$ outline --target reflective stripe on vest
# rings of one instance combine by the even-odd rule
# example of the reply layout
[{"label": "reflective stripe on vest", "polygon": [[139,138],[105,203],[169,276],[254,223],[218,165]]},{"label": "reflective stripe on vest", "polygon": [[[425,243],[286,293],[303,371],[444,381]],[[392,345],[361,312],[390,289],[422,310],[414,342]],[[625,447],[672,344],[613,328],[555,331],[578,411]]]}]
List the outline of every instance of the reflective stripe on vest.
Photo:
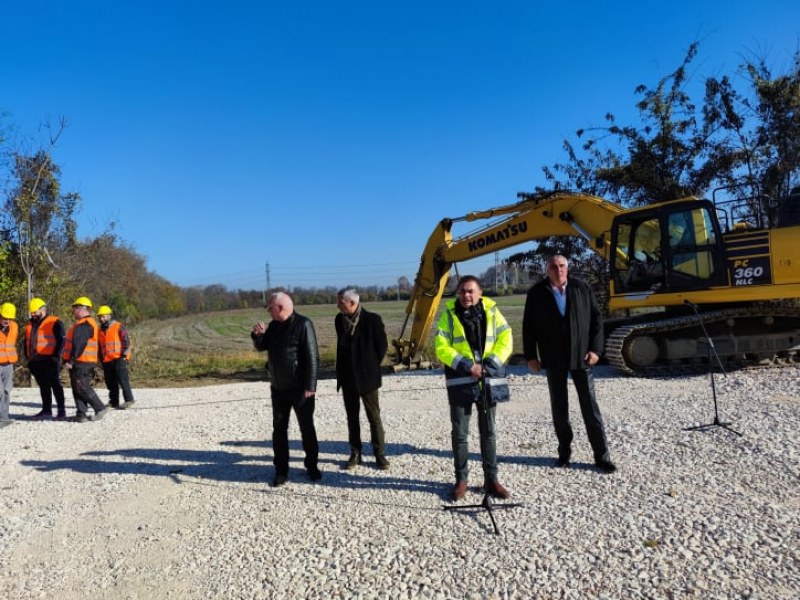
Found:
[{"label": "reflective stripe on vest", "polygon": [[18,324],[14,321],[9,321],[8,325],[9,327],[8,334],[4,333],[0,329],[0,364],[5,364],[16,363],[18,359],[16,344],[18,337]]},{"label": "reflective stripe on vest", "polygon": [[[476,380],[471,377],[459,377],[457,378],[446,379],[446,387],[462,385],[470,385],[481,382],[480,380]],[[486,377],[485,380],[489,386],[493,386],[508,385],[508,378]]]},{"label": "reflective stripe on vest", "polygon": [[[96,363],[98,359],[98,328],[97,324],[92,317],[88,316],[75,322],[68,331],[65,340],[64,350],[62,356],[63,360],[67,361],[71,359],[76,362],[89,363]],[[92,329],[92,334],[86,343],[86,345],[81,355],[76,357],[71,357],[73,346],[73,335],[76,327],[84,323],[88,323]]]}]

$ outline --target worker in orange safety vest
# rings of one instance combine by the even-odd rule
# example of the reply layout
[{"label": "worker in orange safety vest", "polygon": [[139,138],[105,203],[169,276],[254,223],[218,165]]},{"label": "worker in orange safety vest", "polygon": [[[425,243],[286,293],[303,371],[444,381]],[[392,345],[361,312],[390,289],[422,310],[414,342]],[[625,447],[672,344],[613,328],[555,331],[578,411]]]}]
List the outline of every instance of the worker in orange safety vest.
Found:
[{"label": "worker in orange safety vest", "polygon": [[[135,401],[131,390],[128,367],[132,349],[129,335],[125,326],[113,318],[113,312],[110,306],[103,305],[98,308],[97,315],[100,322],[99,341],[99,346],[106,386],[109,391],[109,405],[116,409],[126,409],[131,407]],[[122,389],[124,403],[120,403],[120,388]]]},{"label": "worker in orange safety vest", "polygon": [[18,332],[18,325],[16,321],[16,307],[12,304],[7,302],[0,305],[0,428],[11,423],[9,416],[11,393],[13,389],[14,367],[18,360],[17,346]]},{"label": "worker in orange safety vest", "polygon": [[60,379],[61,361],[65,337],[65,329],[63,323],[57,316],[48,314],[48,307],[43,299],[34,296],[29,302],[29,320],[25,327],[25,337],[24,350],[27,366],[39,389],[43,408],[31,418],[38,420],[48,420],[53,418],[52,411],[53,397],[55,397],[58,410],[56,420],[62,421],[66,420],[65,393]]},{"label": "worker in orange safety vest", "polygon": [[77,410],[74,422],[83,423],[90,420],[87,414],[89,404],[96,412],[91,420],[96,421],[102,419],[109,410],[99,398],[92,386],[94,375],[94,369],[98,360],[99,338],[99,327],[89,311],[93,305],[89,298],[83,296],[76,299],[72,306],[75,322],[67,332],[62,358],[65,366],[69,371],[72,390]]}]

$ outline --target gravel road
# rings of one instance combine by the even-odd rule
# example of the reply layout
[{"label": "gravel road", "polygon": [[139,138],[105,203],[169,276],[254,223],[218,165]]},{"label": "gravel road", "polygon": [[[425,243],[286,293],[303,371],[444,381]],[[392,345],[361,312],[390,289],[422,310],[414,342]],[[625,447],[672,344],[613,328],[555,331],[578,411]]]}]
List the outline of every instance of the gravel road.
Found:
[{"label": "gravel road", "polygon": [[[263,382],[180,389],[136,389],[137,405],[92,424],[27,421],[40,408],[37,389],[16,389],[12,396],[13,425],[0,429],[0,598],[469,598],[730,598],[795,599],[800,591],[800,367],[737,372],[715,377],[720,417],[742,436],[717,426],[688,432],[685,428],[713,421],[714,409],[708,375],[663,379],[628,378],[603,367],[596,370],[598,393],[618,473],[603,475],[596,470],[573,395],[573,469],[554,469],[555,445],[545,378],[514,368],[511,402],[499,406],[497,420],[500,479],[520,506],[445,511],[453,479],[447,404],[441,371],[387,375],[381,397],[391,470],[379,472],[371,459],[351,472],[340,469],[348,454],[345,412],[332,380],[320,381],[316,413],[323,477],[317,484],[306,480],[296,421],[290,427],[292,459],[289,484],[275,490],[267,484],[272,480],[269,391]],[[471,489],[462,505],[482,502],[477,432],[473,421]],[[495,536],[490,516],[496,519],[500,534]]]}]

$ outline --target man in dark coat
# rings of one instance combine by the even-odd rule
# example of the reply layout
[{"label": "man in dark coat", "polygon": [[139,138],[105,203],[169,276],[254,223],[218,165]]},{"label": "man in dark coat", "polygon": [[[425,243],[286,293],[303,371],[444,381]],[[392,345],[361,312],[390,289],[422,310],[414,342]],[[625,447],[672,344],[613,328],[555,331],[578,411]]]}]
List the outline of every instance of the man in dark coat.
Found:
[{"label": "man in dark coat", "polygon": [[340,312],[335,319],[335,328],[337,336],[337,357],[336,361],[337,389],[341,389],[347,417],[350,456],[344,468],[351,469],[362,462],[362,447],[360,431],[360,405],[362,400],[370,427],[371,441],[377,467],[384,471],[391,465],[385,456],[385,437],[379,402],[379,389],[382,383],[381,363],[385,356],[388,345],[384,325],[380,316],[365,309],[360,305],[360,297],[356,289],[346,288],[338,291],[337,302]]},{"label": "man in dark coat", "polygon": [[263,322],[255,323],[251,335],[254,346],[258,351],[267,351],[273,416],[273,431],[272,436],[275,472],[274,487],[286,484],[289,468],[288,426],[291,413],[294,409],[300,430],[305,457],[304,463],[310,480],[317,481],[321,479],[321,473],[318,467],[319,446],[313,419],[318,369],[318,349],[313,322],[294,311],[292,298],[284,292],[277,292],[269,299],[268,310],[272,318],[268,326]]},{"label": "man in dark coat", "polygon": [[596,400],[592,368],[598,362],[603,349],[603,331],[602,316],[592,289],[584,281],[568,276],[568,262],[564,256],[554,255],[547,260],[547,278],[532,286],[527,295],[523,321],[523,347],[529,370],[538,373],[543,366],[546,370],[554,426],[559,443],[557,465],[561,467],[569,467],[573,434],[569,418],[567,376],[571,376],[577,392],[582,415],[597,466],[606,474],[617,470],[611,461],[601,413]]}]

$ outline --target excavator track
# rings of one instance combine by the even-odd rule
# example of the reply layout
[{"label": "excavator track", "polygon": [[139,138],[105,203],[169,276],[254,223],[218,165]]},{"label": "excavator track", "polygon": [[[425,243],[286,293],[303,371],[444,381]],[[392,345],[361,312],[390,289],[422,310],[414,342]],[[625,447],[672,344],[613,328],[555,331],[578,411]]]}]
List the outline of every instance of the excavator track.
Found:
[{"label": "excavator track", "polygon": [[[710,361],[717,362],[695,313],[620,325],[607,334],[605,353],[609,363],[626,374],[641,376],[663,376],[708,371]],[[726,370],[754,367],[792,365],[800,361],[800,309],[750,307],[746,308],[714,310],[701,314],[703,324],[712,340],[713,347]]]}]

